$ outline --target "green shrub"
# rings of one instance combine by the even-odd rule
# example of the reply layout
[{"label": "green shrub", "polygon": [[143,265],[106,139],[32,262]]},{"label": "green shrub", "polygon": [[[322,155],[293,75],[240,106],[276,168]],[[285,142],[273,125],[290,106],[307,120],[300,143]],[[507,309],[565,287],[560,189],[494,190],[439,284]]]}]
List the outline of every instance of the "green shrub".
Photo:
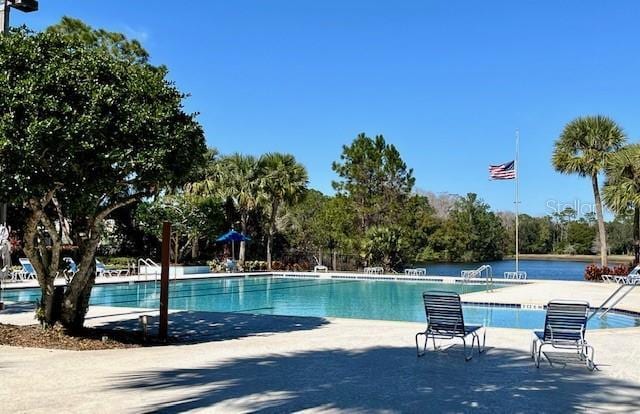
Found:
[{"label": "green shrub", "polygon": [[137,259],[133,257],[98,257],[97,259],[99,260],[107,266],[115,268],[127,268],[130,264],[135,263],[137,264]]}]

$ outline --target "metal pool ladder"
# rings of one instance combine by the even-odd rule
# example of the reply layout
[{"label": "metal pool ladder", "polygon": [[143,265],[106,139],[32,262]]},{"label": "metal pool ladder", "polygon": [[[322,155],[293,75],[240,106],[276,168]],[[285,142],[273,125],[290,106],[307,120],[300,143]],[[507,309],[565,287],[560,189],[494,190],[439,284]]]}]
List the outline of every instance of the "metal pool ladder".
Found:
[{"label": "metal pool ladder", "polygon": [[599,317],[601,318],[607,314],[611,310],[627,296],[635,287],[640,286],[637,284],[625,284],[623,283],[601,304],[599,308],[588,317],[587,322],[602,311],[604,310]]},{"label": "metal pool ladder", "polygon": [[[139,281],[142,275],[140,271],[143,265],[145,268],[145,282],[151,273],[154,277],[154,281],[158,281],[158,276],[160,272],[160,265],[156,263],[150,258],[138,258],[138,277]],[[151,272],[151,268],[153,271]]]},{"label": "metal pool ladder", "polygon": [[461,271],[461,276],[464,283],[473,278],[480,278],[484,277],[487,291],[493,291],[493,282],[492,267],[489,265],[483,265],[478,268],[474,270],[465,270]]}]

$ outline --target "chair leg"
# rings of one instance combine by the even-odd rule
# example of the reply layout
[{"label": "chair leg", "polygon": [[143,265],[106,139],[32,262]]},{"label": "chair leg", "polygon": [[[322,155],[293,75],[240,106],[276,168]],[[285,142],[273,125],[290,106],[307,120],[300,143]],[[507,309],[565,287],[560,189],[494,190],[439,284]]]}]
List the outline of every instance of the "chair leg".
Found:
[{"label": "chair leg", "polygon": [[[435,335],[432,332],[432,339],[434,350],[435,351],[439,350],[440,348],[437,346],[436,341]],[[428,338],[428,333],[427,335],[427,340]],[[425,350],[426,348],[426,343],[425,345]]]},{"label": "chair leg", "polygon": [[471,360],[473,356],[473,350],[476,338],[473,334],[472,339],[471,348],[469,353],[467,353],[467,348],[466,341],[465,337],[462,337],[464,354],[465,354],[465,361],[467,361],[467,362]]},{"label": "chair leg", "polygon": [[[586,361],[587,368],[592,371],[596,369],[597,368],[594,361],[595,353],[595,349],[590,345],[586,344],[583,346],[584,352],[584,357]],[[588,354],[590,353],[591,355]]]},{"label": "chair leg", "polygon": [[[428,334],[425,332],[421,332],[415,335],[417,356],[418,358],[423,356],[426,354],[428,338]],[[419,340],[419,336],[425,336],[425,340],[424,345],[422,352],[420,350]]]},{"label": "chair leg", "polygon": [[536,347],[537,339],[533,339],[531,343],[530,352],[531,359],[535,361]]},{"label": "chair leg", "polygon": [[484,328],[482,328],[483,333],[482,338],[482,345],[480,345],[480,339],[478,335],[478,346],[479,354],[481,354],[485,352],[486,348],[485,346],[486,342],[486,329]]},{"label": "chair leg", "polygon": [[537,347],[536,357],[535,360],[536,368],[538,368],[540,367],[541,351],[544,344],[542,343],[540,343]]}]

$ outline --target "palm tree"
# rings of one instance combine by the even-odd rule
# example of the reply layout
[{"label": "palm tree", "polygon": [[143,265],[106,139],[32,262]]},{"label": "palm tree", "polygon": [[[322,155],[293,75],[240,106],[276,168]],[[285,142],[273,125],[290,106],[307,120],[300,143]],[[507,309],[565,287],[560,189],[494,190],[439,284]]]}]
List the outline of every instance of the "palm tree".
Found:
[{"label": "palm tree", "polygon": [[[202,182],[193,183],[190,187],[190,191],[197,194],[212,196],[231,201],[240,218],[241,233],[246,236],[250,214],[256,209],[261,198],[258,163],[257,159],[252,156],[236,153],[231,155],[223,157],[209,166],[206,171],[206,177]],[[246,245],[244,241],[240,242],[239,260],[240,265],[244,265],[245,259]]]},{"label": "palm tree", "polygon": [[290,205],[299,201],[306,191],[308,180],[308,176],[305,167],[301,164],[297,162],[293,156],[289,154],[273,153],[267,153],[261,157],[259,161],[260,169],[262,197],[268,216],[267,241],[266,251],[267,257],[267,268],[271,271],[272,259],[272,251],[273,237],[276,231],[276,220],[279,209],[282,205]]},{"label": "palm tree", "polygon": [[633,208],[634,215],[633,226],[634,264],[637,265],[640,261],[640,144],[632,144],[621,149],[610,157],[605,166],[606,180],[603,192],[605,204],[613,211],[617,214],[623,214],[627,212],[629,208]]},{"label": "palm tree", "polygon": [[602,205],[598,181],[598,175],[602,171],[609,156],[623,146],[626,141],[625,132],[613,120],[604,116],[598,115],[577,118],[567,124],[556,142],[552,159],[553,166],[558,171],[565,174],[577,174],[583,177],[591,178],[594,195],[600,242],[601,263],[603,267],[607,265],[607,244]]}]

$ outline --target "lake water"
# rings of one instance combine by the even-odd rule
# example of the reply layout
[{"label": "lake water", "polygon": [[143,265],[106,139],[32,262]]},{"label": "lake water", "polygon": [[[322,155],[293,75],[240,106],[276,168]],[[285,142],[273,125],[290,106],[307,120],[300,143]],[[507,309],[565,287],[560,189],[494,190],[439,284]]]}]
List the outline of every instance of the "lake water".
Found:
[{"label": "lake water", "polygon": [[[546,279],[569,280],[584,280],[584,271],[589,262],[567,261],[541,260],[520,260],[520,270],[526,271],[529,279]],[[481,263],[434,263],[416,264],[415,267],[426,267],[428,275],[455,276],[460,276],[461,270],[472,270],[477,268],[483,264],[491,264],[494,277],[501,277],[505,271],[515,271],[515,260],[500,261]]]}]

